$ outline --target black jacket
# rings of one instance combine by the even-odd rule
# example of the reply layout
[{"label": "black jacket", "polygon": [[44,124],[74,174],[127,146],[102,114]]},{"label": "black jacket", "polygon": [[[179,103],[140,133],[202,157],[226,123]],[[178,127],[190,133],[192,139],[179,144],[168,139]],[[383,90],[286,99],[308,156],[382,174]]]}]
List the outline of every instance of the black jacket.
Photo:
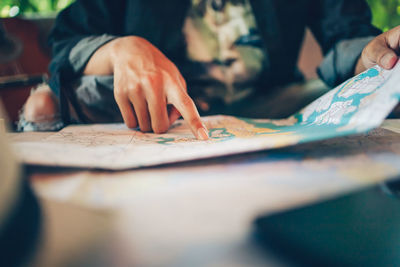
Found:
[{"label": "black jacket", "polygon": [[[136,35],[147,39],[163,52],[170,59],[179,66],[185,56],[185,43],[182,30],[186,12],[190,4],[190,0],[78,0],[60,13],[56,21],[55,26],[49,39],[53,50],[53,56],[50,66],[51,76],[51,86],[54,92],[59,96],[61,87],[68,87],[68,83],[81,75],[81,70],[74,70],[69,62],[68,57],[71,50],[82,38],[95,35],[107,34],[119,36]],[[371,14],[367,3],[363,0],[250,0],[260,33],[263,39],[267,58],[268,66],[264,66],[263,80],[267,81],[266,87],[293,81],[296,74],[296,64],[305,29],[309,27],[319,43],[325,55],[334,49],[340,41],[353,38],[378,35],[380,31],[371,25]],[[331,74],[320,73],[321,78],[329,85],[333,86],[348,78],[349,74],[344,74],[339,70]],[[337,67],[334,59],[333,68]]]}]

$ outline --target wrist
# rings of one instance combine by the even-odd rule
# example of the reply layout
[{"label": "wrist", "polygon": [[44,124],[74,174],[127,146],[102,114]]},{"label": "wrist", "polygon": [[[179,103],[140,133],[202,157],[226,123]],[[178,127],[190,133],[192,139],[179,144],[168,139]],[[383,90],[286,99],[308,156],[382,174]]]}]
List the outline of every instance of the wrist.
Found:
[{"label": "wrist", "polygon": [[116,39],[105,44],[96,50],[96,51],[90,58],[84,69],[83,74],[86,75],[112,75],[113,73],[113,61],[111,53],[112,51],[112,44]]},{"label": "wrist", "polygon": [[143,38],[134,36],[127,36],[125,37],[120,37],[115,39],[107,44],[106,50],[105,52],[107,56],[108,60],[108,64],[111,69],[113,70],[116,65],[117,64],[125,61],[130,59],[130,56],[132,56],[132,49],[136,47],[138,43],[140,43]]},{"label": "wrist", "polygon": [[119,43],[122,37],[120,37],[111,41],[105,45],[104,53],[106,58],[106,68],[110,71],[110,75],[114,73],[114,67],[116,63],[117,61],[118,63],[118,57],[120,53],[118,52],[119,48]]}]

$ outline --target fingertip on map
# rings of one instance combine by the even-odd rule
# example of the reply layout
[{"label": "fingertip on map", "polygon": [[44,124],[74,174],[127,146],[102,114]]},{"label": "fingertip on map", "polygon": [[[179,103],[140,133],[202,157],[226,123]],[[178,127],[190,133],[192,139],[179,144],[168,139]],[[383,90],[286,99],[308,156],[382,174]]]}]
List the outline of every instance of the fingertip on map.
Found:
[{"label": "fingertip on map", "polygon": [[208,140],[209,138],[209,137],[205,128],[199,128],[197,131],[197,138],[200,140]]}]

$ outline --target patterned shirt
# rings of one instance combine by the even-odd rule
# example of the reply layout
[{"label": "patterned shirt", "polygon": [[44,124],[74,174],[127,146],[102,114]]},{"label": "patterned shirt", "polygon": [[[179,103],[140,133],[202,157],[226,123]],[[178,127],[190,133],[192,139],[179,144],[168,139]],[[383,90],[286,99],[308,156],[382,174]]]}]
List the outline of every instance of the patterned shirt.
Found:
[{"label": "patterned shirt", "polygon": [[[231,113],[244,103],[249,104],[250,95],[256,90],[258,82],[263,78],[260,74],[268,60],[258,31],[255,18],[249,0],[192,0],[182,29],[186,42],[186,62],[179,65],[188,85],[188,91],[198,107],[201,114],[205,115],[210,114]],[[121,116],[113,96],[113,76],[88,76],[82,75],[70,84],[75,89],[77,101],[90,121],[103,122],[121,120]],[[321,73],[332,81],[353,72],[355,61],[358,57],[362,48],[375,36],[366,36],[338,42],[332,50],[327,53],[320,67]],[[118,37],[107,34],[83,37],[69,53],[69,60],[74,72],[79,73],[84,67],[94,52],[102,45]]]},{"label": "patterned shirt", "polygon": [[256,82],[263,66],[264,54],[261,47],[262,43],[258,31],[249,0],[193,0],[185,21],[183,32],[187,43],[187,59],[196,67],[189,68],[195,70],[186,77],[190,86],[190,93],[199,99],[204,98],[205,103],[213,99],[218,99],[228,105],[241,100],[252,93]]}]

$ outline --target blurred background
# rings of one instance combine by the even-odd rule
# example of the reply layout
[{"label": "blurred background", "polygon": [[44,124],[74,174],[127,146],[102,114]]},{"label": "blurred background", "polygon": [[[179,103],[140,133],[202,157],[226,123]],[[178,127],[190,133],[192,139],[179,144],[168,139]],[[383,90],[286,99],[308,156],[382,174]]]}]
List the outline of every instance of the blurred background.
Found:
[{"label": "blurred background", "polygon": [[[53,16],[60,10],[64,8],[75,0],[2,0],[0,4],[0,17],[14,17],[19,15],[28,16]],[[367,0],[367,1],[371,7],[373,14],[373,24],[384,31],[386,31],[391,28],[400,24],[400,0]]]},{"label": "blurred background", "polygon": [[[47,42],[47,38],[58,12],[76,0],[0,0],[0,99],[3,103],[6,111],[15,129],[15,124],[18,120],[20,110],[30,93],[32,87],[47,81],[48,77],[48,65],[51,55]],[[388,30],[400,24],[400,0],[367,0],[372,9],[373,17],[373,24],[384,31]],[[307,81],[319,79],[315,70],[323,58],[320,48],[311,33],[307,29],[298,61],[299,70],[303,73]]]}]

